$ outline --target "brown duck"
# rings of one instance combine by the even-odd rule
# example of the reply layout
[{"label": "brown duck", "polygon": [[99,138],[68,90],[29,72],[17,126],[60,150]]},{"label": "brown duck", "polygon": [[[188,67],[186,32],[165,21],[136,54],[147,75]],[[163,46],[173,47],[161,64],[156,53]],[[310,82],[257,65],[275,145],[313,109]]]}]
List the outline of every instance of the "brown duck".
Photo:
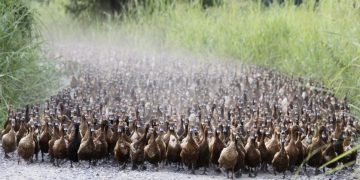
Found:
[{"label": "brown duck", "polygon": [[203,136],[199,144],[199,155],[197,163],[197,167],[204,167],[204,171],[203,174],[206,174],[206,168],[210,167],[209,166],[210,151],[209,147],[208,138],[208,128],[205,128],[203,134]]},{"label": "brown duck", "polygon": [[51,161],[52,163],[54,159],[53,146],[56,140],[60,138],[59,128],[58,127],[58,123],[55,123],[53,127],[53,131],[52,136],[48,144],[49,144],[49,147],[48,152],[51,159]]},{"label": "brown duck", "polygon": [[291,172],[293,172],[299,153],[298,149],[295,143],[297,135],[297,132],[298,126],[294,126],[291,128],[290,135],[290,141],[285,148],[286,151],[288,156],[289,156],[289,167]]},{"label": "brown duck", "polygon": [[324,160],[322,155],[322,151],[326,148],[326,145],[324,140],[326,137],[325,127],[323,126],[322,126],[318,128],[318,132],[317,134],[316,141],[314,141],[310,144],[308,148],[308,152],[310,157],[307,162],[308,165],[314,167],[315,167],[315,174],[319,174],[319,167],[323,164]]},{"label": "brown duck", "polygon": [[181,145],[182,150],[181,148],[180,156],[183,164],[187,166],[191,169],[191,173],[195,174],[196,161],[197,163],[199,152],[198,145],[195,141],[193,137],[194,132],[192,131],[188,133],[188,137],[187,141],[183,142]]},{"label": "brown duck", "polygon": [[160,149],[156,141],[157,137],[157,133],[155,128],[153,128],[152,131],[150,138],[148,141],[148,143],[145,147],[144,150],[145,160],[152,164],[157,168],[160,160]]},{"label": "brown duck", "polygon": [[254,136],[250,136],[250,140],[248,144],[245,147],[246,152],[245,157],[245,162],[246,164],[249,168],[249,175],[251,178],[252,174],[250,173],[254,172],[255,177],[257,174],[257,167],[260,165],[261,161],[261,155],[259,150],[256,146],[256,139]]},{"label": "brown duck", "polygon": [[175,132],[173,127],[171,125],[169,128],[169,139],[168,146],[166,150],[166,158],[168,163],[177,163],[178,167],[179,168],[180,168],[181,158],[180,156],[181,148],[180,142]]},{"label": "brown duck", "polygon": [[[67,131],[66,127],[63,126],[63,129],[62,129],[60,138],[55,141],[53,146],[52,147],[54,155],[54,157],[56,160],[56,166],[59,166],[59,160],[67,158],[67,144],[65,139],[66,129]],[[55,161],[54,164],[55,166]]]},{"label": "brown duck", "polygon": [[120,134],[118,139],[115,145],[114,150],[114,156],[117,161],[119,164],[119,168],[125,169],[126,165],[126,163],[130,157],[130,143],[126,141],[125,137],[124,139],[125,133],[123,127],[119,126],[118,131],[117,129],[117,134]]},{"label": "brown duck", "polygon": [[228,147],[224,148],[221,153],[218,162],[219,162],[219,166],[220,168],[224,168],[227,172],[227,176],[229,179],[229,171],[233,172],[232,173],[231,178],[232,180],[234,177],[234,169],[237,162],[238,151],[237,150],[237,141],[232,138],[233,139],[230,143]]},{"label": "brown duck", "polygon": [[139,165],[141,165],[143,170],[144,168],[145,170],[144,161],[145,160],[144,153],[144,147],[145,147],[147,142],[146,141],[146,137],[150,126],[147,123],[145,130],[145,131],[141,138],[137,141],[131,143],[130,150],[130,156],[132,163],[132,169],[134,169]]},{"label": "brown duck", "polygon": [[[219,132],[217,131],[215,131],[215,134],[212,141],[212,145],[211,143],[209,147],[210,149],[210,160],[213,164],[218,165],[218,160],[220,156],[222,149],[225,148],[224,142],[220,140],[219,136]],[[219,171],[218,169],[217,171]]]},{"label": "brown duck", "polygon": [[11,128],[7,133],[2,136],[2,146],[4,150],[5,158],[11,158],[8,155],[8,153],[14,152],[16,149],[17,142],[16,139],[16,135],[14,129],[15,125],[15,121],[14,119],[11,123]]},{"label": "brown duck", "polygon": [[20,158],[25,159],[23,160],[32,162],[34,160],[32,160],[35,150],[35,143],[33,138],[34,134],[34,126],[32,125],[29,129],[29,133],[24,137],[20,140],[17,151],[18,151],[19,158],[18,161],[18,165],[20,162]]},{"label": "brown duck", "polygon": [[283,172],[283,178],[285,178],[285,173],[286,171],[289,167],[289,157],[286,151],[284,146],[285,142],[285,141],[283,138],[281,141],[281,147],[280,151],[275,154],[273,159],[272,161],[272,165],[274,169],[274,173],[276,176],[276,172]]},{"label": "brown duck", "polygon": [[280,151],[280,144],[278,140],[279,135],[275,130],[273,134],[272,133],[272,137],[266,144],[265,142],[266,148],[269,152],[269,159],[273,159],[275,154]]},{"label": "brown duck", "polygon": [[91,162],[93,159],[95,149],[95,145],[93,139],[93,135],[92,135],[95,130],[90,126],[88,129],[89,135],[89,139],[88,137],[86,141],[82,141],[79,148],[78,153],[78,159],[81,160],[89,161],[89,167],[91,166]]},{"label": "brown duck", "polygon": [[44,125],[42,132],[41,132],[39,140],[39,144],[41,152],[42,157],[42,161],[44,161],[44,153],[48,153],[49,151],[49,142],[51,139],[51,133],[50,129],[49,124],[46,120]]}]

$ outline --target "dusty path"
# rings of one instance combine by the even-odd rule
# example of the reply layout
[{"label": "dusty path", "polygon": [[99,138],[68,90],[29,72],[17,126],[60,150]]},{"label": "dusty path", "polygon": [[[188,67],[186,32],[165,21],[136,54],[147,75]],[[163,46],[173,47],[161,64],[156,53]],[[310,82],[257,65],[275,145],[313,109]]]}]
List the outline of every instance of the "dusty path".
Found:
[{"label": "dusty path", "polygon": [[[177,171],[176,167],[163,167],[156,171],[148,164],[148,169],[144,171],[133,171],[129,169],[123,170],[119,170],[116,164],[112,163],[105,164],[101,162],[98,166],[87,168],[88,163],[84,162],[75,165],[74,168],[70,168],[69,162],[64,162],[59,168],[52,165],[47,157],[45,162],[37,161],[33,163],[29,164],[22,162],[18,166],[16,153],[11,159],[4,159],[3,149],[0,147],[0,171],[1,179],[80,179],[125,179],[164,179],[169,180],[176,179],[180,180],[193,179],[226,179],[225,173],[217,173],[211,168],[208,175],[198,175],[202,173],[199,169],[195,175],[189,174],[189,171],[185,170]],[[55,57],[65,61],[72,60],[81,61],[91,63],[100,63],[105,60],[109,59],[113,60],[119,58],[148,58],[193,58],[195,57],[182,56],[182,53],[166,54],[156,49],[139,49],[123,46],[118,46],[87,42],[64,41],[51,44],[50,48],[47,52],[51,58]],[[314,170],[309,168],[308,175],[297,176],[296,179],[356,179],[357,170],[353,171],[344,171],[328,176],[313,176]],[[259,172],[257,179],[280,179],[282,175],[275,176],[271,173]],[[243,174],[242,179],[255,179],[249,178],[247,174]],[[290,172],[287,172],[287,179],[291,179]],[[355,169],[359,169],[357,164]]]}]

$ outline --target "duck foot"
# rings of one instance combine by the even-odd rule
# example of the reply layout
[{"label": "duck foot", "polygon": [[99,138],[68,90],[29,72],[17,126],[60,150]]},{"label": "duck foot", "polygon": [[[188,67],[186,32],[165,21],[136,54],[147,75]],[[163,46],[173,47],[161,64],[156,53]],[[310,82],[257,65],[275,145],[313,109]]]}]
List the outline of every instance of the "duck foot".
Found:
[{"label": "duck foot", "polygon": [[11,157],[7,154],[5,154],[5,158],[8,159]]},{"label": "duck foot", "polygon": [[125,163],[121,166],[119,166],[120,171],[121,170],[125,170],[126,168],[126,163]]},{"label": "duck foot", "polygon": [[216,173],[221,173],[220,167],[219,169],[218,166],[215,170]]},{"label": "duck foot", "polygon": [[283,179],[285,179],[286,175],[285,170],[283,173]]},{"label": "duck foot", "polygon": [[242,176],[242,172],[239,171],[235,173],[235,178],[240,178]]},{"label": "duck foot", "polygon": [[136,170],[137,168],[138,167],[134,164],[133,163],[131,170]]},{"label": "duck foot", "polygon": [[89,164],[88,168],[92,167],[91,166],[91,160],[89,160]]},{"label": "duck foot", "polygon": [[204,170],[202,174],[203,175],[207,175],[207,172],[205,167]]}]

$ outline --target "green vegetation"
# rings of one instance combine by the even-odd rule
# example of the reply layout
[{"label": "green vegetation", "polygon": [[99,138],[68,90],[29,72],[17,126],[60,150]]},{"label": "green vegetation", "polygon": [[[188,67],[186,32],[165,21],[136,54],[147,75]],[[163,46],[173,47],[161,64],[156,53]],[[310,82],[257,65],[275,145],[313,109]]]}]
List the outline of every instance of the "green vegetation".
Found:
[{"label": "green vegetation", "polygon": [[55,77],[55,68],[53,68],[52,64],[44,59],[40,52],[38,33],[34,26],[35,20],[33,13],[23,1],[19,0],[4,0],[0,2],[0,123],[2,123],[5,119],[8,106],[12,105],[16,107],[30,103],[38,102],[47,96],[53,85],[56,82],[53,77]]}]

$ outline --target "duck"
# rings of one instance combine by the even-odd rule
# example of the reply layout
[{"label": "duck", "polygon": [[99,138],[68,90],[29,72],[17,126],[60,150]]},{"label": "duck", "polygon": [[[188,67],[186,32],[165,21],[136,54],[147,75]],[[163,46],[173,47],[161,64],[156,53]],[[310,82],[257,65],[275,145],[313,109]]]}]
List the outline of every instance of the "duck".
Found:
[{"label": "duck", "polygon": [[[67,143],[65,139],[65,136],[67,129],[65,125],[62,125],[62,129],[60,138],[55,141],[53,146],[52,147],[54,155],[54,157],[56,160],[56,166],[60,167],[59,166],[59,159],[63,159],[67,158]],[[54,164],[55,166],[55,161]]]},{"label": "duck", "polygon": [[265,139],[266,135],[264,130],[261,130],[260,133],[260,142],[258,144],[258,148],[260,152],[261,156],[261,160],[262,160],[261,164],[261,168],[263,171],[267,171],[267,164],[271,164],[272,159],[270,157],[270,153],[266,147],[265,143]]},{"label": "duck", "polygon": [[144,150],[145,160],[152,164],[157,168],[158,168],[158,164],[160,161],[160,149],[156,141],[158,135],[157,134],[155,127],[151,129],[152,131],[150,138],[148,141],[148,143],[144,148]]},{"label": "duck", "polygon": [[93,140],[93,132],[95,131],[93,127],[91,125],[89,128],[88,126],[89,138],[88,137],[86,141],[81,141],[81,143],[79,149],[77,153],[78,153],[78,159],[81,160],[89,161],[89,168],[91,165],[91,163],[93,159],[95,148],[95,144]]},{"label": "duck", "polygon": [[325,133],[326,127],[322,126],[318,128],[318,132],[317,134],[316,141],[312,141],[308,148],[308,152],[310,157],[307,162],[308,165],[312,167],[315,167],[315,174],[319,174],[319,168],[323,163],[324,159],[322,155],[323,150],[327,147],[326,146],[324,139],[326,138],[326,131]]},{"label": "duck", "polygon": [[11,153],[15,151],[17,146],[16,134],[14,129],[15,125],[15,119],[12,119],[11,122],[11,127],[9,131],[7,133],[3,135],[1,139],[2,139],[2,145],[4,152],[5,158],[9,158],[11,157],[7,154],[10,153]]},{"label": "duck", "polygon": [[40,152],[39,139],[39,129],[40,125],[39,123],[35,123],[35,129],[33,139],[35,144],[35,148],[34,155],[37,162],[38,159],[38,153]]},{"label": "duck", "polygon": [[44,162],[44,154],[49,152],[49,142],[51,139],[51,133],[49,125],[49,123],[46,119],[45,122],[44,126],[43,124],[43,129],[40,134],[39,143],[42,159],[42,162]]},{"label": "duck", "polygon": [[[225,146],[225,144],[220,140],[219,135],[219,131],[215,131],[215,134],[213,138],[212,142],[209,146],[210,150],[210,162],[216,165],[218,165],[218,160],[220,156],[221,152]],[[219,169],[217,169],[215,170],[219,172]]]},{"label": "duck", "polygon": [[80,124],[77,120],[77,122],[75,122],[73,126],[74,130],[74,134],[73,132],[71,136],[70,135],[67,151],[68,158],[70,162],[70,166],[72,169],[73,165],[73,162],[77,162],[79,161],[77,152],[78,152],[81,142],[80,128]]},{"label": "duck", "polygon": [[126,167],[126,162],[129,160],[130,156],[130,149],[131,145],[124,137],[126,132],[125,132],[123,127],[121,126],[119,126],[117,130],[117,134],[119,134],[119,138],[118,138],[113,151],[114,157],[117,161],[119,165],[119,169],[125,169]]},{"label": "duck", "polygon": [[53,127],[53,131],[52,136],[48,144],[49,144],[49,147],[48,152],[52,163],[54,160],[53,146],[56,140],[60,138],[59,127],[58,129],[58,124],[59,123],[55,122]]},{"label": "duck", "polygon": [[203,174],[206,174],[206,168],[210,167],[209,166],[210,152],[208,138],[208,127],[205,127],[203,132],[203,136],[199,143],[199,155],[196,165],[197,163],[197,168],[201,167],[205,167],[204,168]]},{"label": "duck", "polygon": [[297,159],[295,163],[296,166],[301,166],[301,163],[302,165],[304,160],[307,156],[307,148],[303,143],[301,137],[302,139],[302,132],[298,132],[297,135],[297,139],[295,143],[296,146],[298,150],[298,155]]},{"label": "duck", "polygon": [[355,149],[354,149],[356,142],[355,138],[355,134],[352,134],[352,135],[349,145],[345,146],[344,148],[344,152],[351,151],[349,150],[353,151],[353,152],[346,156],[342,159],[342,163],[347,165],[351,168],[355,165],[357,158],[357,152],[359,152]]},{"label": "duck", "polygon": [[279,135],[277,131],[274,131],[271,138],[268,142],[265,143],[266,149],[268,150],[269,154],[269,159],[273,159],[275,154],[280,151],[281,146],[278,140]]},{"label": "duck", "polygon": [[299,126],[292,126],[290,132],[290,140],[288,144],[286,145],[285,149],[289,158],[289,167],[291,172],[295,171],[294,170],[295,164],[297,161],[297,160],[299,153],[298,149],[295,143],[297,135],[296,135],[298,127]]},{"label": "duck", "polygon": [[162,128],[159,129],[159,134],[156,139],[156,142],[159,148],[160,152],[160,163],[163,162],[165,162],[166,158],[166,145],[162,137],[163,133],[164,132]]},{"label": "duck", "polygon": [[20,141],[27,133],[27,131],[25,123],[23,120],[21,120],[20,125],[20,127],[17,133],[16,132],[17,144],[18,145]]},{"label": "duck", "polygon": [[115,131],[113,131],[112,136],[111,134],[110,140],[108,144],[109,149],[108,149],[110,154],[113,154],[115,152],[114,149],[119,138],[120,132],[124,131],[123,126],[118,125],[118,129]]},{"label": "duck", "polygon": [[33,162],[33,156],[35,152],[35,143],[33,138],[34,134],[34,126],[33,124],[29,127],[28,134],[20,140],[19,144],[17,149],[19,157],[18,160],[18,165],[20,162],[20,158],[25,159],[23,160]]},{"label": "duck", "polygon": [[[146,145],[146,137],[150,126],[148,123],[145,128],[144,134],[142,136],[139,140],[135,141],[132,142],[130,148],[130,156],[132,164],[132,169],[136,169],[137,166],[140,165],[143,167],[140,169],[145,169],[144,162],[145,159],[144,154],[144,148]],[[136,140],[135,138],[134,140]]]},{"label": "duck", "polygon": [[[329,143],[326,148],[322,153],[323,159],[324,157],[324,161],[323,163],[325,164],[332,160],[336,157],[337,157],[337,155],[335,151],[335,148],[334,141],[336,141],[336,139],[331,138]],[[331,163],[326,166],[328,168],[333,168],[337,167],[338,163],[338,161],[334,161],[336,162]]]},{"label": "duck", "polygon": [[182,149],[181,148],[180,141],[174,130],[174,128],[173,126],[169,126],[169,140],[168,145],[166,151],[166,157],[167,163],[176,163],[178,166],[179,169],[181,164],[181,159],[180,154]]},{"label": "duck", "polygon": [[[261,161],[261,154],[259,150],[256,146],[256,137],[254,136],[250,136],[250,140],[246,146],[245,147],[246,154],[245,155],[245,163],[249,168],[249,177],[252,177],[252,170],[254,173],[255,178],[257,174],[257,167],[260,165]],[[254,167],[254,171],[253,169]]]},{"label": "duck", "polygon": [[238,177],[242,176],[242,171],[245,167],[245,156],[246,152],[244,147],[242,143],[243,143],[240,136],[238,135],[237,135],[235,140],[237,141],[236,146],[237,144],[236,148],[238,153],[236,165],[235,164],[234,171],[236,172],[236,176]]},{"label": "duck", "polygon": [[220,168],[224,168],[227,172],[227,176],[229,179],[229,171],[232,171],[231,179],[235,178],[234,177],[234,172],[235,166],[237,162],[238,151],[237,150],[237,142],[234,137],[233,139],[228,146],[223,149],[220,155],[218,162],[219,162],[219,166]]},{"label": "duck", "polygon": [[95,140],[94,138],[95,149],[93,153],[93,159],[95,159],[95,164],[97,161],[106,157],[108,153],[108,145],[106,139],[105,130],[105,126],[103,126],[99,129],[101,130],[99,135]]},{"label": "duck", "polygon": [[189,167],[190,170],[191,168],[191,173],[194,174],[195,174],[195,169],[199,154],[199,147],[193,137],[194,133],[194,131],[192,128],[191,130],[188,134],[188,136],[187,141],[183,142],[181,145],[181,149],[180,156],[183,164]]},{"label": "duck", "polygon": [[281,146],[280,151],[275,154],[273,160],[272,159],[272,164],[274,171],[275,176],[276,174],[276,172],[282,172],[283,174],[283,178],[285,178],[286,172],[286,171],[289,167],[290,160],[288,155],[285,149],[285,139],[282,138],[281,141]]}]

